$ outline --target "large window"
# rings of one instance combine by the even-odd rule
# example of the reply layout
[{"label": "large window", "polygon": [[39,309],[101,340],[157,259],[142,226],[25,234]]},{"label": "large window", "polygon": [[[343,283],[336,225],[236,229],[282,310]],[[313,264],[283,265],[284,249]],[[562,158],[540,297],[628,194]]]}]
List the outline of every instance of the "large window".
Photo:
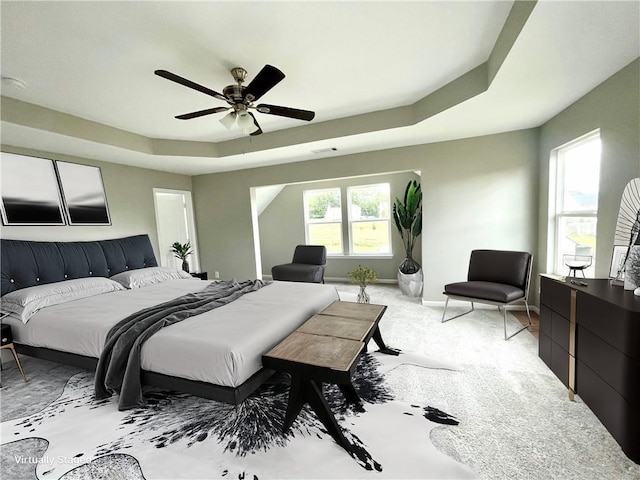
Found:
[{"label": "large window", "polygon": [[306,243],[316,245],[326,245],[328,254],[343,254],[342,231],[342,216],[341,193],[339,188],[329,188],[331,189],[310,190],[304,191],[304,204],[306,236]]},{"label": "large window", "polygon": [[569,266],[591,262],[591,266],[585,270],[586,276],[593,276],[596,252],[596,238],[600,169],[601,147],[599,132],[588,135],[557,149],[552,159],[550,177],[555,184],[555,197],[550,199],[550,213],[552,218],[554,261],[553,267],[554,273],[565,275],[569,274]]},{"label": "large window", "polygon": [[390,202],[389,183],[384,184],[357,186],[348,188],[350,255],[366,255],[387,254],[391,253],[390,234]]},{"label": "large window", "polygon": [[[346,189],[336,188],[309,190],[304,191],[304,205],[306,240],[307,244],[325,245],[329,255],[339,256],[354,255],[391,255],[390,198],[390,188],[389,183],[347,187]],[[345,213],[347,219],[343,218],[343,207],[342,198],[345,193],[347,199]]]}]

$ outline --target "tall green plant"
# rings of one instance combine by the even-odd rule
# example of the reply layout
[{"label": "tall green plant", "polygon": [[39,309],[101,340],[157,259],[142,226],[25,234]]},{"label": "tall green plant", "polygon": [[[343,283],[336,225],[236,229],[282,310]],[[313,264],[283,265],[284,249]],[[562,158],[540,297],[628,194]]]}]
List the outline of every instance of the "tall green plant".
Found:
[{"label": "tall green plant", "polygon": [[420,184],[415,180],[409,182],[405,190],[403,201],[396,197],[393,207],[393,215],[396,227],[400,234],[404,245],[407,257],[400,267],[400,270],[404,273],[414,273],[419,270],[420,266],[413,259],[412,254],[417,238],[422,232],[422,193]]}]

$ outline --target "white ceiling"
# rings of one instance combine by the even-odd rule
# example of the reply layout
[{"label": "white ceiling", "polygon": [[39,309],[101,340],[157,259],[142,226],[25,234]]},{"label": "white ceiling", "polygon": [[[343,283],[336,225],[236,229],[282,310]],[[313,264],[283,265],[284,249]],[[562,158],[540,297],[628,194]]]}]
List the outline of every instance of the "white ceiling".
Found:
[{"label": "white ceiling", "polygon": [[[2,144],[190,174],[201,174],[475,136],[539,126],[640,55],[640,2],[538,2],[487,90],[438,114],[398,127],[389,122],[332,135],[339,120],[363,113],[378,119],[375,112],[413,104],[488,61],[513,3],[504,1],[342,2],[288,2],[266,1],[232,2],[1,2],[1,75],[25,82],[24,89],[3,81],[1,95],[144,137],[171,141],[173,153],[141,151],[86,136],[56,131],[39,123],[2,117]],[[152,74],[155,69],[165,69],[218,91],[233,82],[228,69],[237,65],[248,69],[248,81],[267,63],[278,67],[288,76],[260,100],[269,103],[316,111],[316,118],[310,123],[255,113],[265,133],[254,139],[224,128],[218,121],[224,113],[186,121],[176,120],[174,115],[222,105],[222,102]],[[180,141],[233,146],[229,154],[180,154]],[[338,147],[336,153],[312,154],[311,150]]]}]

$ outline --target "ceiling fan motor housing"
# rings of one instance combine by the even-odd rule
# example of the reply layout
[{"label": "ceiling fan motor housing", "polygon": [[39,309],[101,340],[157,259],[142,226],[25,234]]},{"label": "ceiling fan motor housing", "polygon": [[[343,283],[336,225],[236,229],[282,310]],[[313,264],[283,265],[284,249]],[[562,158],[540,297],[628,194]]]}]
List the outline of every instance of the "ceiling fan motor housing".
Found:
[{"label": "ceiling fan motor housing", "polygon": [[244,90],[247,88],[239,84],[234,85],[229,85],[223,89],[223,95],[232,101],[229,103],[244,103]]}]

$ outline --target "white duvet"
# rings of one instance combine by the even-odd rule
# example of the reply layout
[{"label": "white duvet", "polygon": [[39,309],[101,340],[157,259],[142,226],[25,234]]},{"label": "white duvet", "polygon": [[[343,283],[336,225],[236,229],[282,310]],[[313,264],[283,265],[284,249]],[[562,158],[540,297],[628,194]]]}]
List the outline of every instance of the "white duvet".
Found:
[{"label": "white duvet", "polygon": [[[336,289],[328,285],[292,282],[274,282],[257,291],[249,293],[228,305],[188,319],[161,330],[149,339],[142,348],[142,368],[147,371],[225,386],[237,387],[262,368],[260,357],[312,316],[339,298]],[[15,342],[98,358],[110,328],[125,317],[141,309],[173,299],[187,293],[204,289],[208,283],[197,279],[179,279],[130,290],[107,293],[43,308],[24,325],[18,318],[6,317],[3,322],[11,324]]]}]

